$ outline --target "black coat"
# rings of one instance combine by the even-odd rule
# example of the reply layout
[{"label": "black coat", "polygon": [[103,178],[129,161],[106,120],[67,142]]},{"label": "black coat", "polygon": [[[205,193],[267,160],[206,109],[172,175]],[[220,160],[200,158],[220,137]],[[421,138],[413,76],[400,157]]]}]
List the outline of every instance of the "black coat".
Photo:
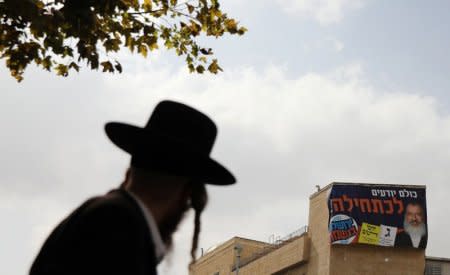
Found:
[{"label": "black coat", "polygon": [[98,275],[104,274],[113,275],[157,275],[156,262],[151,235],[143,213],[133,198],[123,190],[114,190],[105,195],[89,199],[59,224],[46,241],[31,268],[30,275]]},{"label": "black coat", "polygon": [[[406,247],[413,247],[412,241],[410,235],[403,231],[403,232],[397,234],[395,241],[395,246]],[[427,235],[426,235],[422,237],[419,243],[419,247],[417,248],[425,249],[427,244]]]}]

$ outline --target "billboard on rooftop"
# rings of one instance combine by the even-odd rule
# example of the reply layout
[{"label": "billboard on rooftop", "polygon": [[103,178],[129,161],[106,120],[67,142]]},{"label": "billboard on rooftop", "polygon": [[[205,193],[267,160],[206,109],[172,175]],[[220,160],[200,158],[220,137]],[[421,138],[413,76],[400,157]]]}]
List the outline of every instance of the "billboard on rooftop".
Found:
[{"label": "billboard on rooftop", "polygon": [[329,231],[331,244],[341,244],[345,245],[356,244],[363,244],[396,247],[412,247],[422,249],[426,248],[428,236],[427,227],[426,194],[425,186],[408,186],[376,184],[333,183],[328,200],[329,218]]}]

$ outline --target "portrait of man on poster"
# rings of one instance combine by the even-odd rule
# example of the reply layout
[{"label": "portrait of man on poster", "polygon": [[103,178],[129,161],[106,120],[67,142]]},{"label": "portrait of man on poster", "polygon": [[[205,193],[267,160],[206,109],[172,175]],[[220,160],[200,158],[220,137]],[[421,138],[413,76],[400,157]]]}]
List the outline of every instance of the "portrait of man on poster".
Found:
[{"label": "portrait of man on poster", "polygon": [[427,243],[427,228],[425,218],[425,213],[424,209],[420,203],[416,202],[411,202],[406,205],[403,225],[404,231],[397,234],[395,242],[395,246],[412,247],[424,249]]}]

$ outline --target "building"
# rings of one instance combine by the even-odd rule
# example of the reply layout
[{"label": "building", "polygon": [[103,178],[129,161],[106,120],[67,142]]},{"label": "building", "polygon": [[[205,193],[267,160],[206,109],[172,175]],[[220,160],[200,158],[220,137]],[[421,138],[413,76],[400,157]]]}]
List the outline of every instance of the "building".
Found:
[{"label": "building", "polygon": [[[392,232],[399,236],[402,229],[391,226],[366,224],[354,224],[358,228],[356,236],[345,235],[341,232],[354,232],[354,230],[336,231],[335,217],[339,217],[337,223],[346,222],[342,218],[344,212],[336,212],[331,216],[334,210],[347,210],[362,212],[370,220],[378,219],[385,224],[400,224],[399,217],[402,225],[405,211],[411,201],[422,199],[424,221],[426,226],[425,186],[384,185],[337,183],[332,183],[310,196],[310,204],[308,225],[282,239],[275,240],[269,243],[235,237],[221,244],[213,250],[206,253],[190,266],[190,275],[226,275],[230,274],[249,275],[263,275],[267,274],[288,275],[318,274],[349,275],[356,274],[399,274],[412,275],[417,274],[450,275],[450,259],[425,257],[425,249],[410,247],[399,247],[395,241],[396,237],[383,238],[379,232],[387,236]],[[379,236],[376,240],[369,235],[376,231]],[[357,195],[351,196],[352,192],[356,194],[363,194],[360,199],[356,199]],[[369,205],[365,204],[367,196],[371,196]],[[344,204],[340,205],[340,194],[344,200]],[[382,218],[387,215],[392,215],[386,218]],[[366,193],[370,191],[373,195]]]},{"label": "building", "polygon": [[426,269],[425,274],[428,275],[450,275],[450,259],[433,257],[426,257]]}]

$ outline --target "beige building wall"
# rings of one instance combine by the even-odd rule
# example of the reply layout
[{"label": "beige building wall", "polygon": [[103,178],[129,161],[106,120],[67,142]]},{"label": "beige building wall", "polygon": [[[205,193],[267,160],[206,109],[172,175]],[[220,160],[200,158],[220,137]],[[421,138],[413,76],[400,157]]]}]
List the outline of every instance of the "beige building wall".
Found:
[{"label": "beige building wall", "polygon": [[308,274],[307,272],[308,268],[307,265],[303,265],[299,266],[296,266],[287,270],[280,272],[281,273],[276,273],[276,275],[304,275]]},{"label": "beige building wall", "polygon": [[[239,271],[239,275],[253,275],[257,274],[259,275],[282,274],[294,274],[295,267],[299,267],[306,270],[305,268],[309,255],[310,239],[305,235],[293,239],[280,247],[241,267]],[[287,272],[291,269],[291,273]]]},{"label": "beige building wall", "polygon": [[308,234],[311,240],[310,255],[308,265],[308,274],[326,275],[330,275],[330,248],[328,228],[328,215],[329,217],[327,202],[328,194],[329,196],[330,185],[310,196],[309,222],[308,227]]},{"label": "beige building wall", "polygon": [[255,256],[259,252],[271,246],[270,244],[238,237],[235,237],[230,240],[220,245],[211,252],[207,253],[197,260],[195,264],[190,266],[190,275],[213,275],[218,272],[220,275],[227,274],[231,274],[232,268],[236,266],[237,252],[236,247],[240,247],[240,262]]},{"label": "beige building wall", "polygon": [[310,242],[309,238],[305,235],[294,238],[278,247],[270,244],[236,237],[226,242],[215,249],[211,252],[206,254],[190,267],[190,275],[215,275],[213,274],[227,275],[236,274],[236,267],[237,251],[234,247],[241,246],[240,257],[241,264],[239,268],[239,275],[243,275],[298,274],[304,274],[298,271],[303,269],[306,273],[306,263],[308,259]]},{"label": "beige building wall", "polygon": [[425,268],[425,261],[424,250],[420,250],[412,248],[402,248],[382,247],[370,245],[333,245],[331,251],[330,263],[331,269],[331,274],[340,275],[378,274],[381,275],[423,275]]}]

